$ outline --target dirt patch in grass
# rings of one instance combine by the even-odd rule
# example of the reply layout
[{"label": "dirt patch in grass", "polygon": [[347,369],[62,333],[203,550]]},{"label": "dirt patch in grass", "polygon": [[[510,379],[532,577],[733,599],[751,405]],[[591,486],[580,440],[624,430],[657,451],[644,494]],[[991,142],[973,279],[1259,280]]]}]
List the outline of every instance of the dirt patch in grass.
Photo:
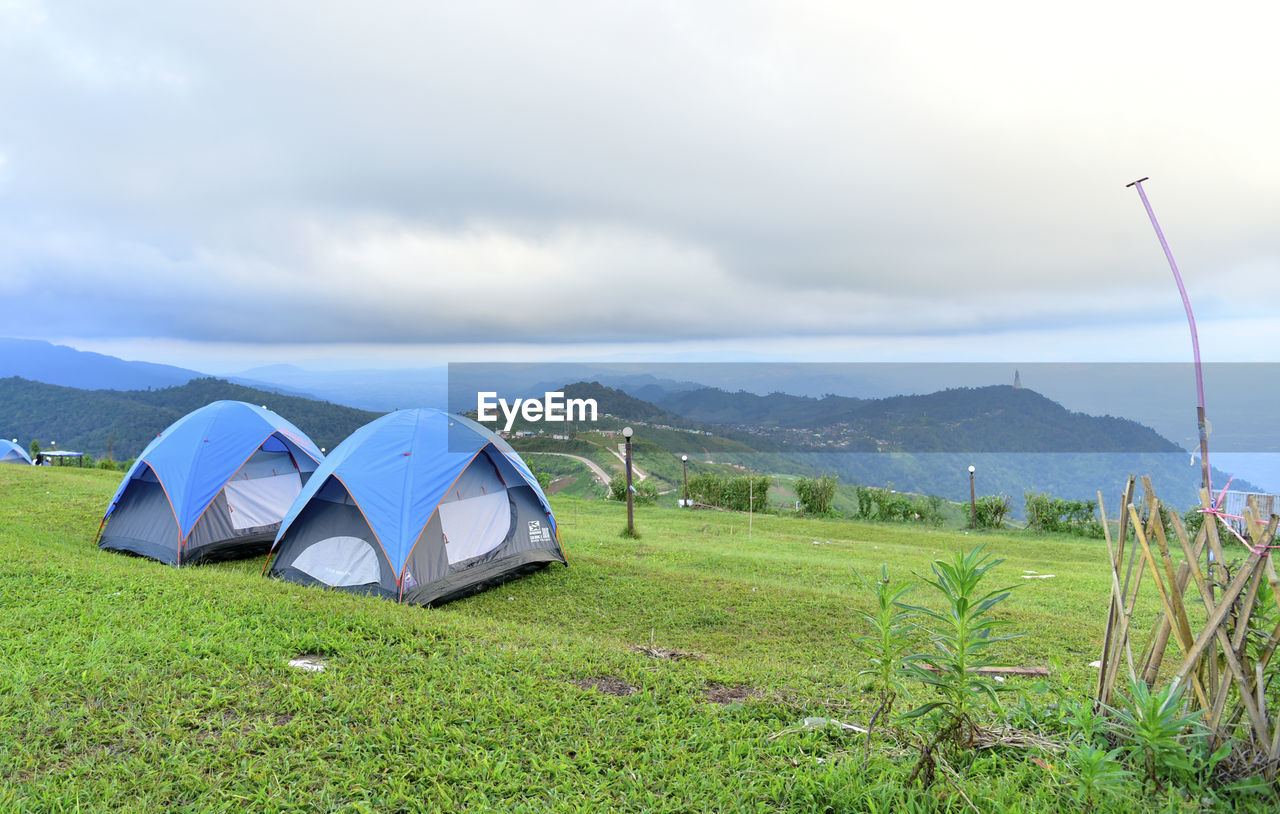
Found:
[{"label": "dirt patch in grass", "polygon": [[570,476],[566,476],[552,480],[545,491],[545,494],[549,496],[556,494],[573,484],[577,478]]},{"label": "dirt patch in grass", "polygon": [[574,680],[570,683],[582,689],[593,689],[608,695],[623,697],[631,695],[638,692],[638,688],[615,676],[604,676],[595,678]]},{"label": "dirt patch in grass", "polygon": [[633,645],[631,649],[654,659],[665,660],[682,660],[686,659],[703,660],[702,656],[694,653],[684,652],[676,650],[669,650],[655,647],[651,645],[647,646],[643,645]]},{"label": "dirt patch in grass", "polygon": [[729,687],[721,684],[709,684],[704,689],[702,693],[703,700],[710,702],[724,705],[741,702],[760,697],[762,693],[756,689],[744,686]]}]

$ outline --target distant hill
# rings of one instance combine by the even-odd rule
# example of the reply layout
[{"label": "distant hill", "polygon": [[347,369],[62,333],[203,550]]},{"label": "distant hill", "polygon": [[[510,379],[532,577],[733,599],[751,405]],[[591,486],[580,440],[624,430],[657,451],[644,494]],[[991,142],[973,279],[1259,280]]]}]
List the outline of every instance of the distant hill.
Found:
[{"label": "distant hill", "polygon": [[[170,365],[120,359],[116,357],[36,340],[0,338],[0,377],[19,377],[32,381],[90,390],[108,389],[121,390],[136,390],[177,386],[197,378],[208,378],[207,373]],[[232,377],[231,381],[264,391],[311,397],[305,390],[266,378]]]},{"label": "distant hill", "polygon": [[287,396],[211,378],[196,379],[179,386],[147,390],[84,390],[11,377],[0,379],[0,437],[17,438],[25,448],[34,438],[47,448],[52,441],[61,449],[83,451],[100,458],[109,454],[119,461],[136,457],[153,438],[175,420],[215,400],[237,400],[266,406],[306,432],[318,446],[331,450],[357,428],[377,417],[376,413],[295,396]]},{"label": "distant hill", "polygon": [[641,420],[656,424],[669,424],[683,426],[691,425],[688,418],[664,409],[651,403],[630,395],[621,390],[592,381],[568,384],[561,388],[567,398],[584,399],[595,399],[601,414],[608,414],[622,419]]},{"label": "distant hill", "polygon": [[[425,368],[390,370],[337,370],[315,371],[292,365],[270,365],[244,371],[230,380],[261,387],[257,382],[272,382],[272,389],[298,391],[313,397],[361,408],[383,412],[398,409],[425,407],[446,408],[449,371],[444,366]],[[468,409],[475,409],[473,394]]]},{"label": "distant hill", "polygon": [[1131,420],[1073,412],[1031,390],[1001,385],[976,388],[953,388],[929,394],[872,399],[831,396],[817,398],[776,393],[765,396],[707,388],[659,395],[656,405],[693,421],[760,428],[809,429],[831,440],[842,434],[851,450],[895,452],[1131,452],[1178,453],[1182,449],[1149,428]]},{"label": "distant hill", "polygon": [[[1128,474],[1151,474],[1161,497],[1180,510],[1195,504],[1200,468],[1188,466],[1188,454],[1144,425],[1122,419],[1071,412],[1034,391],[1003,386],[952,389],[926,395],[872,399],[731,393],[711,388],[675,392],[654,390],[658,406],[593,381],[560,387],[568,396],[597,398],[601,411],[615,418],[599,422],[602,429],[616,429],[626,422],[635,425],[637,444],[649,444],[648,463],[654,467],[664,452],[677,472],[680,454],[690,454],[691,460],[730,464],[761,472],[803,475],[836,474],[843,483],[883,486],[968,502],[968,465],[977,466],[978,494],[1008,494],[1016,516],[1022,515],[1024,492],[1043,492],[1066,499],[1092,500],[1101,489],[1110,506]],[[556,442],[545,438],[518,441],[518,448],[554,452]],[[520,424],[519,429],[549,431],[549,424]],[[1254,485],[1237,478],[1232,488],[1258,491]],[[1215,468],[1215,484],[1226,484],[1228,475]],[[709,431],[713,436],[692,435],[682,430]]]},{"label": "distant hill", "polygon": [[168,365],[126,360],[38,340],[0,338],[0,377],[20,377],[28,380],[92,390],[110,388],[126,390],[176,386],[206,375],[196,371]]}]

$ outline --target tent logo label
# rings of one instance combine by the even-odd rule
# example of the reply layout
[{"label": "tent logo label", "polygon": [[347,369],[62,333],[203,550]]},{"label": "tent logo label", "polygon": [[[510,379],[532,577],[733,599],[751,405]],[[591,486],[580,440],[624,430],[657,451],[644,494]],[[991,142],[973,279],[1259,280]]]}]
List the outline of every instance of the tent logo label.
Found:
[{"label": "tent logo label", "polygon": [[562,391],[546,392],[544,399],[515,399],[511,402],[499,397],[496,391],[479,391],[477,395],[477,421],[481,423],[496,423],[500,417],[505,418],[504,432],[510,432],[518,416],[531,423],[538,422],[597,421],[598,409],[596,400],[591,398],[586,399],[566,398]]},{"label": "tent logo label", "polygon": [[551,539],[550,529],[543,526],[540,520],[532,520],[528,522],[528,527],[530,540],[535,542],[540,541],[549,542]]}]

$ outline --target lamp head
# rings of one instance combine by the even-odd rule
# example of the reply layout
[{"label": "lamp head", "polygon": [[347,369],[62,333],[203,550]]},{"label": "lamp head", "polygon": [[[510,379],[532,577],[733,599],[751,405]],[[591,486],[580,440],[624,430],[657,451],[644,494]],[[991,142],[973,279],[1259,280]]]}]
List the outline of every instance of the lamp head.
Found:
[{"label": "lamp head", "polygon": [[688,461],[688,457],[687,455],[683,455],[681,456],[682,462],[686,462]]},{"label": "lamp head", "polygon": [[971,474],[975,473],[976,469],[974,465],[970,465],[968,468],[968,472]]},{"label": "lamp head", "polygon": [[625,438],[630,439],[633,435],[633,429],[630,427],[623,427],[622,434]]}]

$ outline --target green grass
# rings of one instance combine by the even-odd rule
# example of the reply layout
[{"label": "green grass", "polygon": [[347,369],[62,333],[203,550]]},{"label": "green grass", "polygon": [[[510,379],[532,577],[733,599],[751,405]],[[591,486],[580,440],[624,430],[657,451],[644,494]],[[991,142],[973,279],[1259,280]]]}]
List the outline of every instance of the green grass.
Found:
[{"label": "green grass", "polygon": [[[865,761],[860,738],[833,730],[793,731],[806,715],[863,723],[874,701],[852,677],[867,664],[856,654],[857,612],[870,610],[872,597],[858,587],[852,571],[878,575],[882,561],[895,581],[926,570],[931,559],[985,540],[990,553],[1008,558],[993,579],[1014,584],[1024,569],[1059,575],[1053,580],[1028,580],[999,611],[1023,636],[996,651],[1012,664],[1054,666],[1054,681],[1088,694],[1108,597],[1101,541],[1005,534],[970,535],[910,527],[643,507],[635,512],[641,540],[623,540],[621,505],[554,497],[569,562],[439,609],[426,609],[281,583],[261,577],[262,559],[180,569],[100,551],[91,542],[119,473],[15,467],[0,468],[0,797],[0,811],[264,810],[409,811],[465,808],[506,811],[673,811],[972,810],[1047,810],[1074,805],[1059,792],[1055,775],[1018,750],[983,752],[955,779],[924,790],[904,786],[912,765],[910,749],[889,746]],[[320,654],[330,665],[323,673],[300,672],[286,663],[301,654]],[[695,654],[700,658],[654,660],[634,645]],[[592,687],[601,678],[635,689],[617,697]],[[706,700],[726,687],[748,696],[727,705]]]}]

